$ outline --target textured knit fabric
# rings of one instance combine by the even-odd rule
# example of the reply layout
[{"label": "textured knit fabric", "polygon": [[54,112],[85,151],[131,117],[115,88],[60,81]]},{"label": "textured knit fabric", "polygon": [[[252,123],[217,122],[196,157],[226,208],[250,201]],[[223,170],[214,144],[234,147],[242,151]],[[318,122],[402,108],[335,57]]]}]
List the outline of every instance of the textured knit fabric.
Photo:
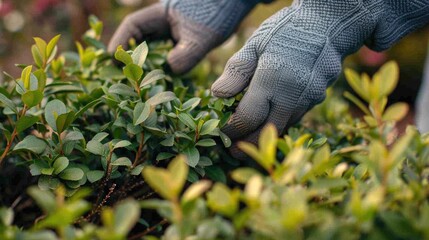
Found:
[{"label": "textured knit fabric", "polygon": [[[172,70],[177,73],[183,73],[188,71],[193,67],[211,50],[225,41],[234,31],[243,18],[250,12],[252,8],[263,0],[162,0],[161,3],[150,6],[134,13],[125,18],[112,38],[108,48],[113,53],[118,45],[122,45],[126,47],[129,39],[134,38],[139,41],[171,37],[177,42],[175,47],[170,53],[167,60]],[[170,32],[170,36],[166,34]]]},{"label": "textured knit fabric", "polygon": [[421,133],[429,133],[429,51],[427,56],[425,70],[422,82],[416,104],[416,124],[418,128]]},{"label": "textured knit fabric", "polygon": [[274,123],[281,133],[289,125],[300,119],[302,115],[318,103],[324,100],[326,88],[336,80],[341,71],[342,60],[348,55],[356,51],[365,43],[378,50],[387,48],[407,33],[429,22],[429,0],[302,0],[294,2],[290,8],[285,8],[264,22],[248,41],[243,48],[230,59],[223,74],[212,86],[213,94],[220,97],[231,97],[249,87],[230,121],[223,131],[234,140],[243,140],[255,143],[263,126],[268,123]]}]

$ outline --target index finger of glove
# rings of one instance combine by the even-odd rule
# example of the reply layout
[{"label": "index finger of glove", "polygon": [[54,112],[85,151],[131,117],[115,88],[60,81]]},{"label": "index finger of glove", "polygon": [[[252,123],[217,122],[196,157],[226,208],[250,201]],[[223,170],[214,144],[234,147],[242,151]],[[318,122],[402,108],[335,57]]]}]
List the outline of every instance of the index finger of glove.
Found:
[{"label": "index finger of glove", "polygon": [[166,10],[164,6],[160,3],[158,3],[142,9],[127,16],[122,22],[118,28],[115,32],[108,45],[108,52],[115,52],[116,48],[121,44],[126,50],[129,46],[128,45],[130,39],[134,38],[138,43],[147,39],[161,39],[166,37],[169,33],[169,24],[166,15]]}]

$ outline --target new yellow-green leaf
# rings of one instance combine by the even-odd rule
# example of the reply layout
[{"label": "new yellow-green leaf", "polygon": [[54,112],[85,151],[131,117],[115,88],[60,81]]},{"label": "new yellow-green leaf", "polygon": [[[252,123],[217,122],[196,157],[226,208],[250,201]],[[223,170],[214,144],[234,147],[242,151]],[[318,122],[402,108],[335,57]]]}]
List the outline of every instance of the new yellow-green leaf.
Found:
[{"label": "new yellow-green leaf", "polygon": [[398,64],[394,61],[391,61],[382,66],[378,73],[381,83],[380,81],[381,86],[380,91],[383,96],[387,96],[391,94],[396,87],[399,79],[399,68]]},{"label": "new yellow-green leaf", "polygon": [[387,109],[383,116],[383,120],[386,121],[399,121],[403,119],[407,114],[409,109],[408,105],[405,103],[398,103],[394,104]]},{"label": "new yellow-green leaf", "polygon": [[126,65],[132,64],[133,62],[133,61],[130,55],[125,51],[121,45],[117,47],[117,49],[114,56],[116,57],[114,58],[121,62],[125,64]]},{"label": "new yellow-green leaf", "polygon": [[46,54],[47,43],[42,39],[38,37],[35,37],[34,40],[41,56],[44,63],[45,62],[46,62],[47,57]]},{"label": "new yellow-green leaf", "polygon": [[368,91],[370,89],[364,89],[359,75],[358,73],[351,69],[346,69],[345,72],[345,76],[347,81],[354,91],[360,96],[366,100],[370,100],[368,98]]},{"label": "new yellow-green leaf", "polygon": [[182,201],[185,202],[193,201],[194,200],[201,196],[201,195],[211,187],[211,182],[207,180],[201,180],[191,185],[185,192],[182,198]]},{"label": "new yellow-green leaf", "polygon": [[56,50],[56,46],[59,40],[61,35],[56,35],[55,37],[51,39],[46,48],[46,58],[49,60],[47,61],[53,60],[51,59],[55,56]]},{"label": "new yellow-green leaf", "polygon": [[238,211],[240,191],[236,189],[231,191],[226,185],[220,183],[216,183],[211,191],[207,193],[207,203],[210,208],[214,211],[227,216],[232,216]]},{"label": "new yellow-green leaf", "polygon": [[23,81],[25,89],[29,90],[30,88],[30,76],[32,69],[32,65],[30,65],[28,66],[22,70],[21,76],[21,80]]},{"label": "new yellow-green leaf", "polygon": [[143,169],[142,173],[144,178],[149,185],[164,198],[170,200],[177,199],[183,187],[187,177],[188,169],[183,156],[180,156],[176,158],[169,164],[168,169],[157,168],[152,166],[147,166]]},{"label": "new yellow-green leaf", "polygon": [[278,135],[276,127],[272,124],[268,124],[262,131],[259,140],[259,152],[260,152],[263,163],[264,166],[269,168],[270,169],[271,169],[276,160],[277,147]]}]

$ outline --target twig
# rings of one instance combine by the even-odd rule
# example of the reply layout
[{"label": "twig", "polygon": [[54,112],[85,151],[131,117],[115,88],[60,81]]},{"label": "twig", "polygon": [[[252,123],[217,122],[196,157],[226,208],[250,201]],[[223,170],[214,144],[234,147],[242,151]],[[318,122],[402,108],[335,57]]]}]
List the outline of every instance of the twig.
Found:
[{"label": "twig", "polygon": [[144,141],[144,132],[142,132],[141,135],[141,139],[140,144],[133,163],[132,168],[136,167],[141,157],[142,149],[143,151]]},{"label": "twig", "polygon": [[109,191],[107,194],[99,204],[94,208],[92,210],[87,216],[83,217],[76,221],[76,223],[80,223],[84,221],[85,221],[89,222],[92,217],[100,212],[101,209],[106,203],[109,199],[113,193],[116,187],[116,186],[115,182],[109,189]]},{"label": "twig", "polygon": [[153,231],[160,226],[164,225],[169,222],[166,220],[168,219],[164,219],[155,225],[147,229],[143,232],[135,235],[128,238],[130,240],[139,239],[144,236],[145,236]]},{"label": "twig", "polygon": [[[3,161],[6,157],[9,151],[12,146],[14,140],[18,133],[17,130],[17,126],[15,126],[13,132],[12,132],[10,140],[9,140],[7,145],[3,153],[0,158],[0,167]],[[25,104],[21,112],[18,116],[19,116],[19,118],[23,117],[26,113],[27,111],[27,107]]]}]

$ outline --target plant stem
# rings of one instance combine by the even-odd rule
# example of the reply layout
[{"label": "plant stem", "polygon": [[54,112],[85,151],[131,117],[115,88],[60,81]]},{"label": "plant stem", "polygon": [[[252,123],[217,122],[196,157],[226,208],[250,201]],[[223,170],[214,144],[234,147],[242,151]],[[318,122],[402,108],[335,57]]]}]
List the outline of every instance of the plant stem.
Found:
[{"label": "plant stem", "polygon": [[17,134],[17,131],[15,126],[13,133],[12,133],[10,141],[8,141],[8,143],[3,153],[0,158],[0,167],[3,161],[6,157],[10,149],[15,138]]},{"label": "plant stem", "polygon": [[107,181],[110,179],[111,171],[112,173],[112,168],[111,161],[113,153],[113,150],[110,150],[107,160],[106,172],[106,176],[105,180]]},{"label": "plant stem", "polygon": [[143,238],[141,237],[145,236],[153,231],[160,226],[164,225],[169,222],[168,221],[167,219],[163,219],[163,220],[153,226],[149,228],[143,232],[130,237],[129,239],[131,240],[138,239]]},{"label": "plant stem", "polygon": [[138,94],[138,95],[140,99],[141,91],[141,90],[139,86],[138,82],[136,82],[135,88]]},{"label": "plant stem", "polygon": [[[14,140],[18,133],[17,130],[17,126],[15,126],[13,132],[12,132],[10,140],[9,140],[5,149],[3,153],[0,157],[0,166],[2,165],[3,161],[6,157],[12,146]],[[25,115],[27,110],[27,106],[25,104],[20,114],[18,119]]]},{"label": "plant stem", "polygon": [[144,138],[145,136],[143,131],[141,134],[141,139],[140,144],[133,163],[132,168],[136,167],[140,158],[141,158],[141,154],[143,149],[144,143]]}]

